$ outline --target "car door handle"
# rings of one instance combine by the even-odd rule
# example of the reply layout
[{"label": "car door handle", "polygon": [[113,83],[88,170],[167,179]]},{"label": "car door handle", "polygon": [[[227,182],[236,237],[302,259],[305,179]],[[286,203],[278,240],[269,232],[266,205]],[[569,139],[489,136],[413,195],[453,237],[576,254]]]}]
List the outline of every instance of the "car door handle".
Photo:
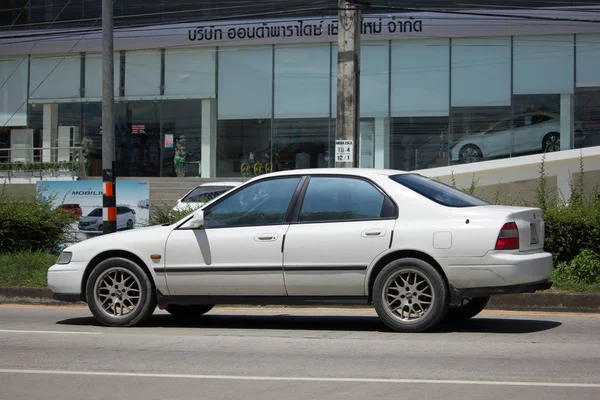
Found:
[{"label": "car door handle", "polygon": [[274,233],[271,233],[267,234],[262,234],[255,237],[255,240],[258,241],[273,241],[277,240],[278,236],[278,235]]},{"label": "car door handle", "polygon": [[366,237],[380,237],[385,236],[386,230],[384,229],[372,229],[370,230],[366,230],[361,233],[361,236]]}]

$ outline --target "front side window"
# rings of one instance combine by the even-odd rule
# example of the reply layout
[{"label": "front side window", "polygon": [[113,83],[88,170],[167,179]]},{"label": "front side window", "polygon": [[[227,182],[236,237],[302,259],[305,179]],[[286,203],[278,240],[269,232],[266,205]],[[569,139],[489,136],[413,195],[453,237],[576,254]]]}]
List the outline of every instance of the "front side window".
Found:
[{"label": "front side window", "polygon": [[312,177],[309,183],[301,209],[298,222],[324,222],[377,219],[381,217],[384,200],[384,195],[370,183],[360,179],[341,177]]},{"label": "front side window", "polygon": [[490,205],[487,202],[458,189],[452,187],[428,177],[416,174],[400,174],[389,176],[392,180],[410,189],[431,200],[448,207],[468,207]]},{"label": "front side window", "polygon": [[204,217],[206,228],[269,225],[275,225],[283,223],[294,192],[302,177],[289,177],[291,178],[270,179],[253,184],[237,191],[207,210]]}]

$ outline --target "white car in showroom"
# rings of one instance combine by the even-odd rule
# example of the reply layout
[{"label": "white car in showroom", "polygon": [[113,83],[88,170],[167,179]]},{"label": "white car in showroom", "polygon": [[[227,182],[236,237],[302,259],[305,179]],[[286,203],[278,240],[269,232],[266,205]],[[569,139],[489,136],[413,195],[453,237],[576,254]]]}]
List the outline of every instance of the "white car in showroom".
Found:
[{"label": "white car in showroom", "polygon": [[[468,163],[481,161],[485,159],[537,152],[552,152],[560,150],[560,120],[558,115],[546,112],[537,112],[518,114],[501,120],[490,127],[486,131],[465,136],[451,146],[451,161]],[[580,122],[576,122],[574,138],[575,142],[575,148],[579,148],[586,135],[586,130]]]},{"label": "white car in showroom", "polygon": [[79,242],[65,249],[48,272],[48,285],[57,300],[86,302],[96,319],[106,326],[135,326],[150,318],[157,306],[180,318],[196,317],[209,311],[217,304],[373,304],[381,320],[395,331],[424,331],[433,328],[443,320],[461,320],[473,317],[483,310],[491,295],[532,292],[549,288],[553,255],[544,251],[544,225],[541,209],[491,205],[462,191],[418,174],[392,170],[364,169],[309,169],[270,173],[251,179],[174,223],[109,234]]},{"label": "white car in showroom", "polygon": [[225,182],[212,182],[199,185],[195,187],[178,200],[172,210],[175,212],[184,211],[192,211],[198,208],[207,202],[215,198],[241,184],[243,182],[235,182],[227,181]]}]

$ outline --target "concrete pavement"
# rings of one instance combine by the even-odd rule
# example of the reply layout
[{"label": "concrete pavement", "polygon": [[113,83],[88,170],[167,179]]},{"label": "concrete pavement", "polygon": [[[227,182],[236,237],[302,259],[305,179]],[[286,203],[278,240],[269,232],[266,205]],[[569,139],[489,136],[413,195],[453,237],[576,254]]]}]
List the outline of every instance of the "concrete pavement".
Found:
[{"label": "concrete pavement", "polygon": [[117,329],[99,326],[85,307],[18,306],[2,305],[0,311],[0,397],[12,400],[57,398],[66,399],[134,398],[153,399],[293,399],[300,398],[355,399],[376,396],[428,399],[502,399],[538,397],[561,400],[568,396],[579,399],[600,399],[600,314],[584,314],[487,311],[467,323],[424,334],[402,334],[389,332],[370,309],[327,309],[219,308],[195,321],[181,322],[158,310],[146,327]]}]

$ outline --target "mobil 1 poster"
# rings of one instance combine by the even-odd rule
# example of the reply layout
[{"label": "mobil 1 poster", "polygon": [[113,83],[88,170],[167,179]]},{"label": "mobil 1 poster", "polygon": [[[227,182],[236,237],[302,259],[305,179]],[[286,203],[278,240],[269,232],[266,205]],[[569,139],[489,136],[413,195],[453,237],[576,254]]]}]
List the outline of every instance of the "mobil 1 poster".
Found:
[{"label": "mobil 1 poster", "polygon": [[[37,182],[36,187],[38,195],[45,199],[51,199],[54,208],[73,214],[77,220],[72,229],[81,233],[100,234],[103,230],[103,189],[101,180],[42,180]],[[149,217],[149,180],[117,180],[116,185],[117,219],[117,230],[127,230],[147,225]]]}]

